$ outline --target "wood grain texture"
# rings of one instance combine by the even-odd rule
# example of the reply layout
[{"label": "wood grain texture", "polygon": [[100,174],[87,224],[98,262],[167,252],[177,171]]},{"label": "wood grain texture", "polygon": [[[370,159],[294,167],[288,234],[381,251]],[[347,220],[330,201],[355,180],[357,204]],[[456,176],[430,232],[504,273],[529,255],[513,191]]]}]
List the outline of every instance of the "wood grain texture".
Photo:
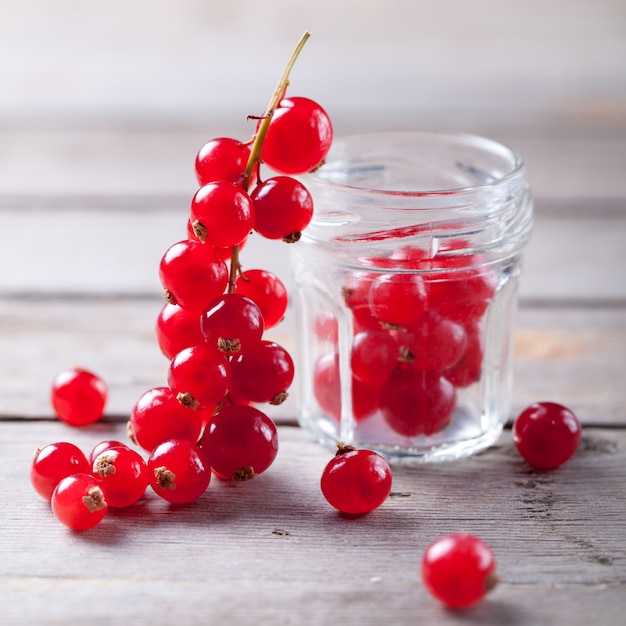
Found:
[{"label": "wood grain texture", "polygon": [[[493,624],[512,623],[547,624],[566,612],[577,625],[600,614],[604,624],[618,624],[625,606],[626,554],[624,547],[626,492],[622,474],[626,458],[626,438],[623,431],[586,428],[581,449],[569,464],[552,473],[535,473],[517,456],[508,430],[491,450],[461,462],[395,469],[392,495],[377,512],[355,519],[344,518],[325,504],[317,483],[330,453],[298,428],[280,427],[281,450],[274,466],[251,483],[236,485],[214,481],[200,501],[185,507],[171,507],[149,492],[136,506],[109,514],[98,528],[76,534],[62,527],[28,483],[28,466],[35,446],[68,438],[87,450],[102,438],[123,436],[123,425],[101,424],[78,430],[47,420],[37,423],[0,422],[0,450],[12,489],[0,491],[2,518],[0,577],[4,591],[0,614],[3,624],[25,624],[43,614],[48,624],[74,624],[91,615],[96,622],[128,620],[138,624],[164,624],[173,619],[194,623],[228,616],[229,624],[262,623],[318,624],[340,612],[345,624],[372,624],[392,618],[394,624],[414,623],[418,619],[445,624],[466,621]],[[502,582],[486,602],[462,617],[443,611],[423,590],[418,563],[427,544],[443,532],[462,530],[479,534],[493,546]]]},{"label": "wood grain texture", "polygon": [[[27,0],[0,3],[0,454],[6,479],[0,493],[0,626],[110,624],[349,625],[475,624],[621,626],[626,610],[626,312],[626,102],[626,6],[622,0],[528,2],[392,0],[384,3],[215,0],[114,0],[98,5],[70,0]],[[124,421],[141,392],[165,382],[167,363],[157,347],[153,327],[162,303],[156,265],[167,247],[184,236],[189,202],[196,188],[192,165],[198,148],[210,137],[230,135],[246,139],[253,130],[245,116],[262,112],[294,41],[306,27],[314,33],[292,76],[292,92],[319,99],[331,114],[337,135],[378,130],[455,130],[484,135],[508,144],[523,155],[535,200],[536,226],[525,256],[517,334],[513,416],[528,403],[544,399],[571,405],[585,425],[581,448],[568,464],[549,474],[533,471],[516,454],[508,428],[490,450],[458,462],[395,468],[393,494],[379,510],[358,519],[346,519],[329,508],[319,490],[319,474],[332,453],[293,425],[298,410],[293,396],[271,413],[279,423],[281,447],[275,466],[249,484],[213,483],[195,505],[173,508],[149,492],[134,508],[111,512],[99,527],[78,535],[63,528],[28,483],[29,466],[36,446],[67,439],[88,450],[101,438],[125,438]],[[480,534],[494,549],[502,582],[484,603],[462,614],[444,610],[425,592],[418,567],[427,543],[449,530]],[[106,420],[81,430],[53,421],[47,394],[54,373],[73,364],[93,368],[110,383]],[[286,248],[253,237],[241,261],[249,267],[266,267],[289,283]],[[271,336],[293,350],[295,326],[291,310]]]},{"label": "wood grain texture", "polygon": [[[110,385],[110,397],[106,413],[115,419],[124,420],[141,394],[152,387],[166,384],[168,362],[159,350],[154,333],[154,323],[162,304],[161,299],[89,298],[33,298],[0,300],[0,353],[11,357],[0,361],[0,417],[40,418],[50,416],[49,389],[51,380],[58,371],[76,365],[81,365],[100,374]],[[626,374],[626,312],[623,308],[574,306],[567,302],[562,306],[522,306],[518,316],[517,330],[513,416],[526,405],[540,399],[552,399],[571,406],[586,424],[626,424],[626,391],[623,384]],[[266,333],[270,337],[291,351],[295,351],[293,311],[288,311],[285,322]],[[293,393],[285,403],[277,407],[266,407],[276,420],[293,422],[298,412]]]}]

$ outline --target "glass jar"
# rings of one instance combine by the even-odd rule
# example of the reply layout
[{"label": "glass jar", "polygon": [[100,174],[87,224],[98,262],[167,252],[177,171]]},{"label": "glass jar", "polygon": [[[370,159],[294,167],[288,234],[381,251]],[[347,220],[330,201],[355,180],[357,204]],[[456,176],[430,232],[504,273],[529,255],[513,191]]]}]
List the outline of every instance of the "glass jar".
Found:
[{"label": "glass jar", "polygon": [[511,409],[514,327],[521,253],[531,231],[532,203],[521,157],[500,143],[472,135],[400,132],[357,135],[336,141],[323,167],[302,178],[314,199],[315,216],[298,243],[291,247],[297,310],[297,358],[299,422],[320,440],[333,445],[341,442],[376,450],[392,461],[426,461],[458,458],[481,450],[496,441]]}]

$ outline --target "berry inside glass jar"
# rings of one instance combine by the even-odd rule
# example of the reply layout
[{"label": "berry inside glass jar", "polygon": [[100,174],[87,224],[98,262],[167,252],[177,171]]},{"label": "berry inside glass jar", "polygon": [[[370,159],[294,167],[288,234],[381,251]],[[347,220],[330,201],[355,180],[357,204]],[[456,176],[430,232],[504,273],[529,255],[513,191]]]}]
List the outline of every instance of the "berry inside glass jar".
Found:
[{"label": "berry inside glass jar", "polygon": [[514,322],[521,253],[531,228],[532,205],[521,158],[506,147],[486,139],[466,135],[425,133],[390,133],[355,136],[336,141],[323,166],[303,179],[313,198],[317,210],[292,257],[299,312],[300,422],[322,440],[333,446],[342,441],[380,451],[393,460],[419,461],[452,459],[481,450],[496,440],[510,411]]}]

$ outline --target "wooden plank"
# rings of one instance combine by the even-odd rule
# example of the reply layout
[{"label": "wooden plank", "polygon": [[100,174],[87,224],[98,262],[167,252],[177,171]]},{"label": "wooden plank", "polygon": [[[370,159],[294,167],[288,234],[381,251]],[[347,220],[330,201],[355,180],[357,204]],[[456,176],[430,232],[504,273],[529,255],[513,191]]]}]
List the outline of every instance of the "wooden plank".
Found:
[{"label": "wooden plank", "polygon": [[[0,291],[13,295],[51,294],[55,293],[128,295],[132,297],[158,297],[162,291],[158,276],[158,266],[162,256],[170,245],[187,237],[188,201],[170,205],[171,198],[162,199],[161,209],[152,212],[143,204],[126,209],[116,204],[107,207],[106,199],[100,198],[97,210],[85,210],[80,206],[45,208],[8,208],[0,213]],[[601,203],[585,202],[569,204],[569,210],[562,205],[545,213],[538,210],[533,233],[524,257],[524,271],[520,293],[523,298],[545,299],[626,301],[626,283],[623,279],[623,268],[626,264],[626,211],[610,202],[604,212]],[[246,268],[260,267],[275,272],[292,291],[293,287],[289,266],[289,245],[252,234],[240,260]]]},{"label": "wooden plank", "polygon": [[[3,127],[0,120],[0,206],[9,208],[12,197],[29,199],[34,207],[38,200],[43,209],[51,199],[79,196],[86,210],[89,199],[96,198],[124,198],[131,209],[137,197],[144,197],[146,208],[163,206],[163,197],[174,197],[185,206],[197,188],[193,170],[196,153],[204,142],[216,136],[234,136],[246,141],[255,129],[245,118],[248,112],[228,111],[224,114],[207,116],[207,121],[183,126],[166,118],[148,124],[93,121],[75,121],[66,124],[40,119],[26,127],[11,125]],[[392,130],[447,130],[480,134],[508,144],[522,155],[527,165],[529,180],[536,198],[550,200],[566,198],[570,201],[600,199],[607,201],[626,198],[626,125],[622,123],[583,123],[563,117],[542,116],[529,119],[525,115],[511,114],[500,120],[466,113],[450,115],[444,111],[432,116],[392,115],[383,109],[373,114],[357,113],[332,115],[337,137],[351,133]]]},{"label": "wooden plank", "polygon": [[[84,299],[32,299],[0,300],[0,353],[11,356],[0,361],[0,415],[40,418],[50,415],[48,396],[50,383],[56,372],[78,364],[98,372],[110,385],[110,397],[107,414],[123,420],[141,394],[149,388],[166,384],[167,362],[160,352],[153,332],[154,322],[162,305],[160,299],[133,300],[124,298]],[[533,401],[552,399],[571,406],[586,423],[626,423],[626,391],[622,383],[626,372],[626,308],[571,307],[567,302],[564,307],[522,307],[518,319],[515,384],[514,389],[514,413]],[[268,337],[295,351],[293,311],[289,310],[284,322],[268,332]],[[283,406],[266,408],[278,420],[293,420],[297,413],[296,394],[292,393]]]},{"label": "wooden plank", "polygon": [[110,514],[99,527],[78,535],[62,527],[29,485],[28,468],[34,447],[53,441],[68,439],[87,450],[102,438],[123,437],[123,424],[101,424],[77,430],[51,421],[33,423],[0,421],[0,450],[11,489],[0,490],[0,507],[3,511],[0,572],[4,593],[0,612],[3,624],[52,623],[74,624],[95,612],[95,624],[108,619],[154,624],[201,615],[212,622],[227,615],[229,624],[260,623],[315,624],[340,613],[345,624],[414,623],[417,616],[427,623],[457,623],[460,616],[442,610],[425,592],[419,574],[419,560],[427,544],[442,533],[456,531],[477,533],[492,545],[502,582],[490,598],[465,618],[483,623],[587,623],[592,618],[609,625],[620,623],[625,607],[626,553],[624,549],[626,490],[623,479],[626,450],[626,431],[586,428],[579,452],[568,464],[551,473],[535,473],[517,456],[508,430],[490,451],[457,462],[395,468],[393,494],[379,510],[362,518],[348,519],[337,514],[323,501],[317,481],[331,453],[298,428],[280,427],[281,450],[273,468],[250,483],[235,485],[213,481],[205,495],[192,506],[170,507],[149,492],[137,506]]},{"label": "wooden plank", "polygon": [[298,63],[293,85],[345,110],[385,110],[406,115],[445,108],[483,111],[496,116],[503,111],[566,110],[602,108],[623,112],[624,9],[621,0],[550,0],[538,6],[532,2],[512,8],[492,0],[475,0],[471,5],[454,1],[372,4],[349,0],[339,3],[324,0],[314,5],[299,5],[281,0],[270,0],[245,6],[182,0],[173,5],[165,0],[108,3],[87,9],[79,4],[64,12],[45,0],[30,0],[3,7],[1,26],[7,61],[0,66],[3,88],[2,109],[14,116],[71,115],[155,117],[207,116],[216,107],[238,107],[254,98],[262,109],[297,38],[307,28],[315,35]]}]

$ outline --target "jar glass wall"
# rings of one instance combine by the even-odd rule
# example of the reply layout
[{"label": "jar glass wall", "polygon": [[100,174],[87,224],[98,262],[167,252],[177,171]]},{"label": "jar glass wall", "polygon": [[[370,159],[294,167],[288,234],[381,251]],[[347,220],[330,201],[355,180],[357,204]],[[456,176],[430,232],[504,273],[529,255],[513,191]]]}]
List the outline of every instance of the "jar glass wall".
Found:
[{"label": "jar glass wall", "polygon": [[485,448],[496,440],[511,410],[514,326],[521,253],[531,230],[532,204],[520,156],[496,142],[470,135],[426,133],[387,133],[355,136],[336,141],[323,167],[302,179],[315,200],[315,217],[291,252],[298,312],[299,422],[323,441],[333,445],[341,441],[381,452],[391,460],[421,461],[457,458]]}]

